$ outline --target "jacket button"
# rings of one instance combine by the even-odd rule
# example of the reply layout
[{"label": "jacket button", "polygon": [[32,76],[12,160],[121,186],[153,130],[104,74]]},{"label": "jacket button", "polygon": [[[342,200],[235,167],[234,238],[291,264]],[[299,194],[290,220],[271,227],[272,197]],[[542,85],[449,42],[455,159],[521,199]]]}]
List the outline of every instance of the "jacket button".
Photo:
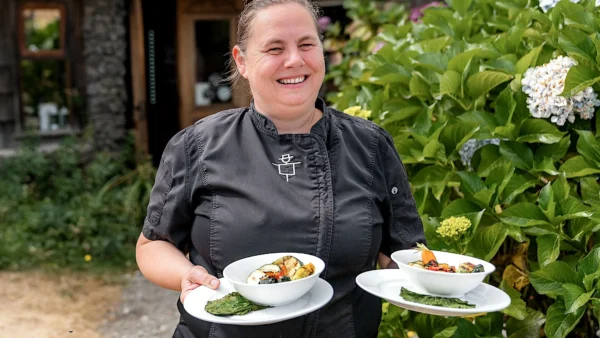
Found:
[{"label": "jacket button", "polygon": [[398,193],[398,188],[394,186],[393,188],[392,186],[391,193],[394,195]]}]

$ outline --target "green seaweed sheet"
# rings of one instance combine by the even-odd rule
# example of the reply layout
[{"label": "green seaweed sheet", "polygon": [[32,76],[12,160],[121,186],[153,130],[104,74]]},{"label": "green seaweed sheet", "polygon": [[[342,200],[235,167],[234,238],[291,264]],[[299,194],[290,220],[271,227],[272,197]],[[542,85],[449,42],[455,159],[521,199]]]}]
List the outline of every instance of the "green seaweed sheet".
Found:
[{"label": "green seaweed sheet", "polygon": [[419,303],[427,305],[444,307],[449,308],[473,308],[477,306],[456,298],[449,298],[424,295],[417,293],[411,291],[402,287],[401,288],[400,296],[407,301]]},{"label": "green seaweed sheet", "polygon": [[243,315],[253,311],[261,310],[269,307],[256,304],[247,299],[237,292],[232,292],[221,298],[213,301],[208,301],[204,310],[211,314],[218,316]]}]

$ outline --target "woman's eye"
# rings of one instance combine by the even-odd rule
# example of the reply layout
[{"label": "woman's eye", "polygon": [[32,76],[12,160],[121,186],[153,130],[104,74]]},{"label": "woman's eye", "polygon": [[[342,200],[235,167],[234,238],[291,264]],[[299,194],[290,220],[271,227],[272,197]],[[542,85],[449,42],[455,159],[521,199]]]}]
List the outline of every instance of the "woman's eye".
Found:
[{"label": "woman's eye", "polygon": [[299,47],[304,48],[309,48],[315,45],[311,44],[303,44]]},{"label": "woman's eye", "polygon": [[275,48],[271,48],[267,51],[270,52],[279,52],[283,50],[282,48],[277,47]]}]

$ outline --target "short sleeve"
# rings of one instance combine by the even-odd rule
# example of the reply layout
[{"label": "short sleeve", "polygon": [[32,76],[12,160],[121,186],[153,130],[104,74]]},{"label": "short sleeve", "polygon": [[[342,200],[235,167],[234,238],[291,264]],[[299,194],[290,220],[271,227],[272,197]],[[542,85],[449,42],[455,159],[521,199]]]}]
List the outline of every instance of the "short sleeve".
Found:
[{"label": "short sleeve", "polygon": [[382,160],[381,164],[388,198],[386,199],[388,212],[384,221],[383,236],[382,244],[380,250],[383,254],[391,255],[394,251],[411,248],[418,243],[426,244],[422,222],[415,203],[411,190],[405,168],[398,153],[395,148],[392,137],[384,131],[380,140],[380,152]]},{"label": "short sleeve", "polygon": [[183,252],[187,251],[190,235],[191,225],[193,221],[193,211],[190,204],[189,180],[190,174],[190,149],[193,145],[189,130],[184,129],[171,138],[164,150],[157,172],[154,185],[151,192],[147,212],[142,231],[145,237],[151,240],[162,240],[170,242]]}]

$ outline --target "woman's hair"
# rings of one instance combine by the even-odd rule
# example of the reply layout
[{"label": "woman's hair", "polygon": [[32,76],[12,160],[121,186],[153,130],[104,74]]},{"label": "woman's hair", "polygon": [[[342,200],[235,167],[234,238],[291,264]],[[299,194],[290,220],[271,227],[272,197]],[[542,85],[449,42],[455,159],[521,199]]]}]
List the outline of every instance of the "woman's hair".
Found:
[{"label": "woman's hair", "polygon": [[[320,39],[323,40],[323,31],[321,27],[317,22],[321,12],[318,6],[317,6],[309,0],[246,0],[245,7],[239,16],[237,30],[237,45],[243,54],[246,50],[248,41],[251,34],[251,26],[257,13],[272,6],[291,3],[295,3],[301,5],[308,11],[312,18]],[[226,78],[233,83],[237,82],[241,76],[236,66],[231,72],[231,74]],[[231,54],[228,65],[234,63],[233,57]]]}]

